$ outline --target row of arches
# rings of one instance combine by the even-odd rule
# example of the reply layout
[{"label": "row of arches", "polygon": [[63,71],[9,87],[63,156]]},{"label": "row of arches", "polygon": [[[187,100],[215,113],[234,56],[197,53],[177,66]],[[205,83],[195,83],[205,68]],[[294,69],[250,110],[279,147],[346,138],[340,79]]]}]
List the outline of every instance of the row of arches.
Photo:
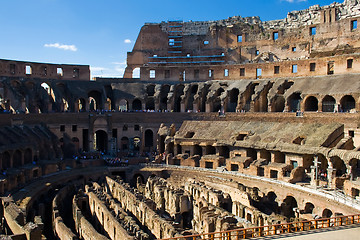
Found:
[{"label": "row of arches", "polygon": [[27,148],[24,150],[20,150],[18,149],[14,151],[6,151],[2,152],[1,157],[1,166],[2,170],[8,169],[11,168],[17,168],[27,164],[31,164],[33,161],[37,161],[38,160],[38,156],[33,156],[33,151],[31,148]]},{"label": "row of arches", "polygon": [[[234,86],[225,81],[222,83],[196,83],[184,84],[184,83],[172,85],[168,84],[144,84],[140,96],[138,91],[132,93],[124,84],[124,90],[120,84],[118,89],[114,89],[109,85],[98,85],[94,86],[85,93],[82,91],[80,95],[76,96],[73,91],[68,90],[71,87],[62,82],[54,84],[45,82],[41,83],[39,89],[35,83],[26,82],[24,87],[19,81],[14,81],[9,85],[21,95],[13,95],[14,98],[23,95],[24,99],[15,99],[5,98],[7,103],[11,103],[5,108],[29,112],[39,113],[50,112],[58,112],[67,111],[71,112],[92,111],[163,111],[184,112],[189,111],[212,112],[217,112],[220,110],[226,112],[246,111],[263,112],[303,111],[342,112],[347,112],[358,107],[354,96],[349,94],[345,95],[338,99],[330,95],[327,95],[321,98],[314,95],[302,96],[301,92],[295,92],[285,99],[284,94],[292,85],[284,86],[284,89],[278,89],[277,94],[268,100],[268,93],[274,84],[270,82],[259,83],[257,82],[251,83],[242,83],[247,85],[244,90],[240,83]],[[23,109],[23,103],[25,98],[25,109]],[[128,94],[117,94],[122,91]],[[259,87],[261,91],[257,90]]]},{"label": "row of arches", "polygon": [[293,93],[288,97],[286,102],[283,96],[278,96],[274,97],[271,106],[271,111],[276,112],[281,112],[285,111],[287,106],[288,111],[292,112],[301,111],[338,112],[349,112],[356,109],[356,101],[352,95],[345,95],[338,101],[332,96],[328,95],[324,96],[320,102],[317,97],[310,95],[306,96],[303,100],[300,93]]}]

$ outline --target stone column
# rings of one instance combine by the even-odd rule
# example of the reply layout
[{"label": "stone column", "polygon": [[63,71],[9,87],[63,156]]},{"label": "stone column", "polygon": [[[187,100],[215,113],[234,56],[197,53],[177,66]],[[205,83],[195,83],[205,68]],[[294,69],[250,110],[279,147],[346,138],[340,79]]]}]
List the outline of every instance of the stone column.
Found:
[{"label": "stone column", "polygon": [[319,181],[320,180],[316,179],[316,167],[314,166],[310,166],[311,170],[311,175],[310,173],[311,177],[311,180],[310,185],[313,186],[317,187],[319,185]]},{"label": "stone column", "polygon": [[336,169],[335,169],[332,167],[328,167],[327,172],[328,186],[331,188],[335,187],[335,186],[333,182],[334,178],[335,180],[336,174]]}]

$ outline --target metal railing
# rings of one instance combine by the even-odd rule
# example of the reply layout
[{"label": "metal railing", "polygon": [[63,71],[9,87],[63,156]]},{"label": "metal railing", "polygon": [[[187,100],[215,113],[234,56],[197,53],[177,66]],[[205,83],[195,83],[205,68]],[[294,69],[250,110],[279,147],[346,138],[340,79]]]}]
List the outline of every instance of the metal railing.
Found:
[{"label": "metal railing", "polygon": [[247,228],[217,232],[185,236],[162,239],[163,240],[196,240],[200,239],[207,240],[231,240],[248,239],[258,237],[268,236],[281,234],[288,233],[292,233],[312,230],[326,228],[349,225],[353,224],[360,223],[360,214],[356,214],[358,215],[340,216],[329,218],[316,219],[312,220],[297,222],[286,223],[280,224]]}]

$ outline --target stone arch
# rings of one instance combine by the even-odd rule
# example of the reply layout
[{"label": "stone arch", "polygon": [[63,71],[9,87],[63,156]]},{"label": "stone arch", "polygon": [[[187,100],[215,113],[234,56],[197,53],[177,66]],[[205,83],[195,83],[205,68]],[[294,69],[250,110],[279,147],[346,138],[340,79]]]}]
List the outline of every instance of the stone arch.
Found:
[{"label": "stone arch", "polygon": [[188,110],[195,110],[193,109],[194,97],[197,93],[198,89],[198,85],[196,84],[190,86],[189,95],[187,99],[187,103],[186,108]]},{"label": "stone arch", "polygon": [[235,112],[236,110],[237,105],[238,103],[239,93],[239,89],[235,88],[234,88],[230,90],[229,93],[227,108],[227,112]]},{"label": "stone arch", "polygon": [[155,84],[150,84],[146,86],[146,92],[148,97],[150,97],[154,96],[155,92]]},{"label": "stone arch", "polygon": [[107,133],[103,130],[97,130],[95,133],[95,138],[94,140],[95,144],[94,149],[98,151],[105,152],[107,152],[108,146],[108,137]]},{"label": "stone arch", "polygon": [[185,88],[183,84],[178,84],[180,85],[176,85],[174,95],[174,112],[181,112],[181,103],[182,97],[184,94],[184,88]]},{"label": "stone arch", "polygon": [[160,90],[159,99],[159,109],[162,110],[167,110],[168,98],[168,94],[170,90],[170,86],[167,84],[163,85],[162,85]]},{"label": "stone arch", "polygon": [[44,82],[42,82],[40,86],[46,91],[48,95],[52,102],[55,102],[56,101],[56,97],[53,90],[48,83]]},{"label": "stone arch", "polygon": [[95,90],[91,90],[93,91],[88,92],[89,106],[90,110],[95,111],[93,110],[98,110],[103,109],[102,95],[99,91]]},{"label": "stone arch", "polygon": [[212,112],[219,112],[217,111],[221,110],[221,101],[220,96],[224,91],[224,89],[220,87],[220,88],[217,89],[215,93],[214,98],[212,101]]},{"label": "stone arch", "polygon": [[322,218],[330,218],[332,215],[333,214],[331,210],[326,208],[325,208],[322,213]]},{"label": "stone arch", "polygon": [[318,111],[318,99],[314,96],[310,96],[306,97],[304,104],[304,110],[307,111]]},{"label": "stone arch", "polygon": [[136,151],[140,151],[141,143],[141,138],[137,136],[136,135],[133,139],[133,150]]},{"label": "stone arch", "polygon": [[330,160],[332,163],[333,167],[336,171],[336,176],[339,177],[346,173],[346,165],[343,160],[339,157],[338,156],[334,156],[330,158]]},{"label": "stone arch", "polygon": [[20,150],[16,150],[13,154],[13,167],[17,168],[18,167],[22,166],[22,154]]},{"label": "stone arch", "polygon": [[322,154],[318,154],[317,157],[318,155],[318,160],[320,163],[319,169],[324,172],[327,172],[328,164],[329,166],[327,158]]},{"label": "stone arch", "polygon": [[28,164],[32,163],[32,150],[29,148],[27,148],[24,153],[24,164]]},{"label": "stone arch", "polygon": [[147,110],[155,110],[155,104],[154,99],[153,97],[149,97],[146,99],[145,108]]},{"label": "stone arch", "polygon": [[5,151],[2,155],[2,168],[5,169],[10,168],[11,166],[11,156],[9,152],[7,151]]},{"label": "stone arch", "polygon": [[305,207],[303,213],[306,214],[312,214],[313,212],[313,210],[315,207],[312,203],[308,202],[305,204]]},{"label": "stone arch", "polygon": [[295,217],[295,213],[294,208],[297,208],[298,206],[296,199],[292,196],[287,196],[284,200],[282,204],[281,205],[281,215],[282,215],[288,218],[293,218]]},{"label": "stone arch", "polygon": [[261,149],[260,152],[260,158],[265,159],[269,162],[271,161],[271,152],[265,149]]},{"label": "stone arch", "polygon": [[346,95],[342,97],[340,101],[340,107],[342,112],[350,112],[350,110],[355,109],[356,104],[355,101],[354,97],[350,95]]},{"label": "stone arch", "polygon": [[271,108],[271,112],[283,112],[285,108],[285,98],[283,96],[277,95],[272,99]]},{"label": "stone arch", "polygon": [[290,112],[295,112],[301,110],[300,107],[301,99],[302,101],[301,94],[298,92],[293,92],[287,99],[287,105]]},{"label": "stone arch", "polygon": [[132,110],[136,111],[141,110],[142,110],[142,103],[140,99],[134,99],[132,103]]},{"label": "stone arch", "polygon": [[349,164],[351,168],[352,179],[355,179],[360,176],[360,160],[354,158],[349,161]]},{"label": "stone arch", "polygon": [[80,98],[78,99],[76,105],[77,103],[77,108],[79,112],[82,112],[86,111],[86,102],[84,98]]},{"label": "stone arch", "polygon": [[111,98],[108,97],[106,100],[106,103],[105,110],[107,110],[111,111],[112,109],[112,102]]},{"label": "stone arch", "polygon": [[151,150],[154,144],[153,137],[153,131],[151,129],[147,129],[145,132],[145,147],[149,149],[146,150]]},{"label": "stone arch", "polygon": [[118,110],[122,112],[124,112],[128,111],[129,107],[128,106],[128,101],[125,99],[120,99],[118,106]]},{"label": "stone arch", "polygon": [[322,100],[322,112],[334,112],[335,108],[336,101],[335,98],[329,95],[326,95]]}]

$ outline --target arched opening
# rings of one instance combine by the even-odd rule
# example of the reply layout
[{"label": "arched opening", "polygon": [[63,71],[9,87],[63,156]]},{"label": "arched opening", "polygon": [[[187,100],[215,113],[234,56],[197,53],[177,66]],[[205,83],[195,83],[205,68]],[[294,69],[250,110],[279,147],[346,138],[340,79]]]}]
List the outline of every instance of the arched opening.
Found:
[{"label": "arched opening", "polygon": [[22,166],[22,153],[18,150],[16,150],[13,155],[13,167],[16,167],[14,168]]},{"label": "arched opening", "polygon": [[10,168],[11,166],[11,157],[10,153],[6,151],[6,152],[3,153],[2,158],[2,167],[4,170]]},{"label": "arched opening", "polygon": [[266,159],[269,163],[271,160],[271,155],[270,151],[263,149],[261,149],[260,152],[260,158],[262,159]]},{"label": "arched opening", "polygon": [[295,213],[294,208],[296,208],[298,207],[297,202],[295,198],[291,196],[287,196],[284,200],[282,204],[281,205],[281,215],[282,215],[288,218],[295,218]]},{"label": "arched opening", "polygon": [[216,148],[214,146],[208,145],[206,147],[206,155],[215,154],[216,154]]},{"label": "arched opening", "polygon": [[318,102],[317,98],[313,96],[310,96],[306,98],[305,103],[305,111],[318,111]]},{"label": "arched opening", "polygon": [[315,208],[313,204],[308,202],[307,202],[305,206],[304,211],[303,213],[306,214],[311,214],[313,213],[313,209]]},{"label": "arched opening", "polygon": [[41,86],[47,93],[52,101],[53,102],[57,101],[56,100],[56,99],[53,89],[45,82],[44,81],[41,85]]},{"label": "arched opening", "polygon": [[300,104],[302,99],[300,93],[294,92],[296,93],[291,94],[288,98],[288,105],[289,111],[293,112],[300,111]]},{"label": "arched opening", "polygon": [[340,111],[345,112],[349,112],[353,109],[355,109],[355,100],[351,95],[347,95],[343,97],[340,101],[340,109],[341,107]]},{"label": "arched opening", "polygon": [[277,195],[272,191],[270,191],[266,196],[265,201],[266,209],[263,211],[269,215],[272,213],[278,213],[278,204],[276,200],[277,199]]},{"label": "arched opening", "polygon": [[102,104],[103,106],[102,99],[102,95],[99,91],[93,90],[88,93],[89,102],[89,106],[91,111],[100,110],[102,109]]},{"label": "arched opening", "polygon": [[323,98],[322,103],[322,112],[334,112],[335,108],[336,100],[331,96],[327,95]]},{"label": "arched opening", "polygon": [[148,110],[155,110],[155,106],[154,99],[152,96],[151,98],[147,98],[146,100],[146,104],[145,109]]},{"label": "arched opening", "polygon": [[168,96],[168,94],[170,90],[170,86],[168,85],[162,85],[161,89],[160,90],[159,99],[160,97],[159,102],[160,102],[159,109],[162,110],[167,110]]},{"label": "arched opening", "polygon": [[236,110],[236,109],[238,102],[239,90],[240,89],[234,88],[230,90],[229,95],[229,99],[227,107],[227,112],[235,112]]},{"label": "arched opening", "polygon": [[222,88],[218,88],[216,92],[214,98],[212,102],[213,103],[212,112],[219,112],[217,111],[221,110],[221,101],[220,96],[224,91],[224,89]]},{"label": "arched opening", "polygon": [[196,84],[197,85],[192,85],[190,89],[190,93],[187,100],[187,104],[186,109],[189,110],[193,110],[193,107],[194,97],[198,90],[198,85]]},{"label": "arched opening", "polygon": [[125,151],[123,150],[128,150],[129,148],[129,139],[126,137],[122,137],[121,140],[121,150]]},{"label": "arched opening", "polygon": [[94,140],[95,144],[94,149],[101,152],[107,152],[108,146],[108,137],[106,132],[102,130],[99,130],[95,132]]},{"label": "arched opening", "polygon": [[274,112],[283,112],[285,108],[285,100],[283,96],[276,95],[272,100],[271,107],[271,111]]},{"label": "arched opening", "polygon": [[194,155],[199,155],[201,157],[203,155],[202,151],[202,147],[198,145],[194,145]]},{"label": "arched opening", "polygon": [[140,68],[138,67],[136,68],[134,68],[132,72],[132,78],[140,78]]},{"label": "arched opening", "polygon": [[146,88],[146,92],[148,97],[150,97],[154,96],[155,92],[155,85],[153,84],[149,84],[151,85],[147,85]]},{"label": "arched opening", "polygon": [[79,98],[77,102],[78,106],[78,110],[79,112],[83,112],[86,111],[86,103],[85,99],[81,98]]},{"label": "arched opening", "polygon": [[64,98],[62,98],[62,103],[63,109],[65,112],[70,111],[70,107],[68,101]]},{"label": "arched opening", "polygon": [[356,178],[360,176],[360,160],[358,159],[351,159],[349,162],[349,164],[351,168],[352,179],[355,180],[356,180]]},{"label": "arched opening", "polygon": [[132,103],[132,110],[137,111],[142,110],[142,104],[140,100],[138,99],[134,99]]},{"label": "arched opening", "polygon": [[119,102],[118,110],[122,112],[126,112],[128,109],[128,104],[127,100],[123,99],[122,98]]},{"label": "arched opening", "polygon": [[333,156],[335,157],[331,157],[330,160],[332,162],[334,170],[335,168],[336,170],[336,176],[339,177],[346,173],[346,166],[343,160],[338,157],[339,156]]},{"label": "arched opening", "polygon": [[181,110],[181,105],[182,95],[184,95],[184,85],[180,84],[181,85],[177,85],[175,89],[174,104],[174,112],[180,112]]},{"label": "arched opening", "polygon": [[136,151],[140,151],[141,144],[141,140],[140,137],[134,137],[133,140],[133,150]]},{"label": "arched opening", "polygon": [[319,168],[321,172],[326,173],[327,171],[328,166],[328,162],[327,158],[323,155],[322,154],[318,154],[318,160],[320,163]]},{"label": "arched opening", "polygon": [[32,150],[29,148],[27,148],[24,153],[24,164],[28,164],[32,163]]},{"label": "arched opening", "polygon": [[323,210],[322,214],[322,218],[330,218],[332,215],[333,214],[331,210],[326,208],[326,209]]},{"label": "arched opening", "polygon": [[111,111],[112,109],[112,101],[109,97],[108,99],[107,97],[106,102],[105,110]]},{"label": "arched opening", "polygon": [[147,151],[151,151],[151,150],[153,146],[153,131],[149,129],[145,131],[145,147]]}]

